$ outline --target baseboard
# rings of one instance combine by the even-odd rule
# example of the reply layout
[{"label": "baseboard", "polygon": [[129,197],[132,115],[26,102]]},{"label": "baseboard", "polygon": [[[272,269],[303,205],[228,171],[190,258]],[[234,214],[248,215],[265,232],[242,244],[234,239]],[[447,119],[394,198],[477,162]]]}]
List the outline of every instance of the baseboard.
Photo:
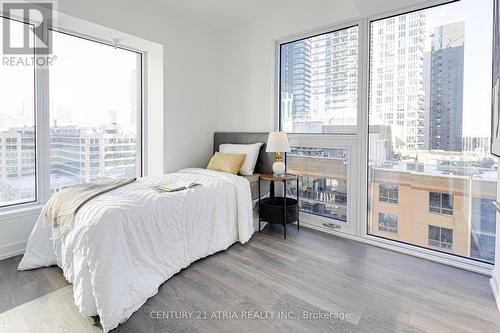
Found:
[{"label": "baseboard", "polygon": [[0,246],[0,260],[1,260],[16,256],[24,253],[26,247],[27,241],[26,239],[25,241],[23,241],[12,243],[6,245]]},{"label": "baseboard", "polygon": [[495,277],[495,272],[493,272],[492,277],[490,280],[490,285],[492,289],[493,295],[499,311],[500,313],[500,291],[497,279]]}]

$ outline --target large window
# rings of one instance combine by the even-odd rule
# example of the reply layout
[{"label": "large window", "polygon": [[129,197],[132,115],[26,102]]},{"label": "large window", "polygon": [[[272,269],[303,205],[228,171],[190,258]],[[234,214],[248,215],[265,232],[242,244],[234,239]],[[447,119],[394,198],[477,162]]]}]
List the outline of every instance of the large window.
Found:
[{"label": "large window", "polygon": [[[345,146],[335,144],[334,136],[340,134],[352,134],[356,133],[358,88],[358,26],[352,26],[346,28],[286,43],[280,45],[280,129],[295,135],[291,154],[287,154],[287,171],[299,175],[299,189],[292,184],[289,188],[291,196],[300,193],[300,210],[310,217],[327,218],[316,220],[320,226],[348,228],[349,165],[351,158]],[[319,134],[319,139],[314,142],[308,140],[308,134]]]},{"label": "large window", "polygon": [[[31,66],[11,66],[1,65],[0,70],[0,207],[29,202],[36,200],[35,170],[35,93],[35,69]],[[4,36],[3,31],[4,22],[10,25],[10,32],[11,44],[23,45],[23,23],[0,17],[0,36]]]},{"label": "large window", "polygon": [[[140,53],[60,32],[51,31],[53,44],[51,66],[38,67],[37,62],[11,62],[7,65],[3,62],[0,68],[0,207],[36,201],[42,202],[51,194],[65,187],[98,179],[141,175],[141,109],[142,57]],[[0,36],[4,36],[2,23],[8,20],[10,24],[10,45],[23,45],[23,23],[0,17]],[[25,59],[24,55],[5,55],[9,59]],[[50,174],[49,182],[44,178]]]},{"label": "large window", "polygon": [[94,179],[106,177],[136,176],[139,158],[137,154],[138,132],[138,100],[141,54],[58,32],[53,32],[54,53],[58,59],[50,69],[50,174],[51,192],[78,183],[88,182]]},{"label": "large window", "polygon": [[326,133],[355,132],[357,121],[358,26],[347,28],[295,41],[281,45],[280,50],[280,109],[282,130],[297,133]]},{"label": "large window", "polygon": [[384,202],[389,202],[393,196],[385,184],[398,184],[398,205],[391,206],[391,212],[399,216],[397,237],[389,237],[403,242],[492,263],[494,256],[494,228],[496,216],[490,202],[496,199],[497,177],[497,162],[489,153],[490,132],[492,9],[491,1],[463,0],[370,22],[369,51],[368,182],[368,234],[386,238],[380,227],[380,217],[388,207]]},{"label": "large window", "polygon": [[[490,154],[492,11],[492,1],[461,0],[368,21],[368,37],[356,23],[341,29],[279,44],[279,128],[289,133],[292,151],[286,155],[287,171],[300,175],[298,189],[289,185],[290,195],[300,195],[301,221],[319,228],[324,226],[371,239],[378,237],[398,242],[398,246],[411,245],[490,263],[494,262],[496,214],[491,204],[497,197],[498,161]],[[357,194],[357,182],[365,177],[358,172],[358,150],[366,147],[368,191]],[[367,225],[352,222],[362,220],[366,211]],[[367,63],[366,77],[359,65]],[[358,124],[367,124],[359,136]],[[368,101],[366,113],[363,108],[364,100]],[[367,197],[367,202],[359,203],[363,196]],[[366,83],[368,89],[357,89]],[[368,54],[359,53],[366,48]],[[368,45],[358,45],[366,40]]]}]

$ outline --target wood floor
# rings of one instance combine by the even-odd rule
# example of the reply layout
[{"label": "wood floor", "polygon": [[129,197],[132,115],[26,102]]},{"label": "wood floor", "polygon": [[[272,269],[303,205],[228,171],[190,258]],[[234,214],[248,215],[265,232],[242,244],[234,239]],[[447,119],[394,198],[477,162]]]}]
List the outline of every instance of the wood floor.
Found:
[{"label": "wood floor", "polygon": [[[280,226],[269,226],[261,233],[256,233],[247,245],[235,244],[228,250],[198,261],[163,284],[157,295],[152,298],[126,322],[117,328],[116,332],[404,332],[500,332],[500,317],[490,289],[488,277],[329,235],[303,228],[299,231],[289,227],[286,241],[282,239]],[[0,261],[0,332],[85,332],[100,331],[91,320],[80,317],[73,303],[71,288],[65,281],[60,270],[54,267],[19,273],[16,269],[20,256]],[[335,317],[312,320],[306,317],[328,313]]]}]

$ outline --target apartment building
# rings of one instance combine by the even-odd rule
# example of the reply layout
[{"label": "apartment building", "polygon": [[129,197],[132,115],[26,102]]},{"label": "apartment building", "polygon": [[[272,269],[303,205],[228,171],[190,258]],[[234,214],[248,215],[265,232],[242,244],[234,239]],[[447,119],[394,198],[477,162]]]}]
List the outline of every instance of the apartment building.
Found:
[{"label": "apartment building", "polygon": [[414,12],[407,14],[372,22],[372,32],[370,36],[370,49],[372,74],[369,79],[371,107],[369,111],[371,119],[371,124],[381,124],[394,126],[394,131],[400,131],[401,144],[395,148],[399,150],[415,150],[423,148],[425,141],[424,137],[425,131],[424,72],[425,24],[425,12]]},{"label": "apartment building", "polygon": [[17,127],[9,130],[0,132],[0,179],[28,176],[35,174],[35,133],[32,127]]},{"label": "apartment building", "polygon": [[34,190],[35,176],[35,160],[36,156],[35,149],[35,133],[32,127],[16,127],[0,132],[0,199],[13,204],[22,199],[34,200],[35,196]]},{"label": "apartment building", "polygon": [[[300,211],[334,219],[341,222],[347,222],[347,209],[348,205],[347,194],[347,180],[348,170],[347,151],[343,149],[326,149],[306,147],[293,147],[292,151],[287,157],[288,171],[300,175],[299,183]],[[297,192],[295,184],[290,184],[291,195],[296,196]]]},{"label": "apartment building", "polygon": [[351,27],[351,28],[340,30],[317,36],[311,38],[311,119],[319,121],[324,125],[333,125],[339,127],[356,125],[357,109],[357,64],[358,42],[357,36],[358,32],[358,27]]},{"label": "apartment building", "polygon": [[[474,168],[453,163],[449,163],[444,159],[433,166],[428,160],[441,158],[439,153],[421,154],[422,162],[410,162],[390,161],[377,165],[371,164],[369,171],[369,233],[386,238],[489,262],[494,262],[496,217],[492,202],[496,197],[496,171],[491,167]],[[299,175],[300,210],[303,212],[333,219],[337,222],[347,222],[348,198],[348,169],[347,152],[342,149],[327,149],[307,147],[293,147],[291,152],[287,157],[288,171]],[[290,194],[296,196],[296,184],[290,184]]]},{"label": "apartment building", "polygon": [[[136,168],[136,143],[135,134],[120,130],[115,124],[97,128],[81,128],[73,126],[52,127],[50,139],[50,182],[51,194],[61,189],[79,183],[88,182],[96,178],[107,177],[134,176]],[[33,129],[28,127],[17,127],[0,133],[0,199],[13,202],[24,199],[35,199],[35,190],[33,185],[35,176],[35,134]]]},{"label": "apartment building", "polygon": [[73,179],[77,183],[87,182],[99,177],[120,176],[134,175],[136,166],[136,142],[133,135],[121,132],[114,124],[107,127],[99,129],[88,129],[71,126],[51,129],[51,174],[60,175],[64,175]]},{"label": "apartment building", "polygon": [[430,107],[429,137],[430,149],[453,151],[462,151],[462,136],[464,79],[464,42],[465,26],[464,22],[457,22],[446,25],[437,27],[431,36],[432,45],[430,55],[431,55],[430,78]]},{"label": "apartment building", "polygon": [[370,182],[369,195],[369,232],[374,235],[424,247],[452,253],[493,263],[494,257],[494,245],[496,216],[492,203],[496,198],[496,178],[488,178],[488,171],[481,175],[453,175],[436,172],[424,172],[372,167],[369,171]]},{"label": "apartment building", "polygon": [[281,66],[281,71],[290,74],[281,76],[280,84],[283,89],[281,98],[282,102],[281,108],[284,116],[290,118],[294,121],[303,121],[311,119],[309,110],[311,101],[311,39],[305,39],[297,43],[289,44],[281,46],[281,57],[283,60]]},{"label": "apartment building", "polygon": [[281,107],[283,117],[291,120],[285,124],[286,130],[297,132],[319,132],[332,126],[350,128],[356,125],[357,111],[357,79],[358,27],[347,28],[320,35],[289,44],[282,45],[281,49],[282,67],[281,88],[282,86]]}]

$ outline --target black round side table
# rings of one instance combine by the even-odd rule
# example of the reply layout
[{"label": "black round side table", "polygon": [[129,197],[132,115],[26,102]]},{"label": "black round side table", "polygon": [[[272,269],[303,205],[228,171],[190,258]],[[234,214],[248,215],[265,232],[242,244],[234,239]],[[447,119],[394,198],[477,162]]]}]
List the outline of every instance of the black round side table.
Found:
[{"label": "black round side table", "polygon": [[[282,224],[284,228],[284,237],[286,240],[286,225],[292,223],[297,222],[297,229],[300,229],[299,220],[299,191],[298,176],[296,175],[287,173],[283,176],[276,176],[272,174],[264,174],[259,177],[259,182],[258,186],[259,192],[259,233],[261,229],[261,221],[262,221],[272,224]],[[261,198],[260,191],[261,180],[270,181],[271,185],[270,197],[265,198]],[[291,181],[296,180],[297,195],[297,199],[289,198],[287,196],[287,181]],[[284,193],[283,197],[278,197],[274,195],[274,182],[283,182],[284,189]]]}]

